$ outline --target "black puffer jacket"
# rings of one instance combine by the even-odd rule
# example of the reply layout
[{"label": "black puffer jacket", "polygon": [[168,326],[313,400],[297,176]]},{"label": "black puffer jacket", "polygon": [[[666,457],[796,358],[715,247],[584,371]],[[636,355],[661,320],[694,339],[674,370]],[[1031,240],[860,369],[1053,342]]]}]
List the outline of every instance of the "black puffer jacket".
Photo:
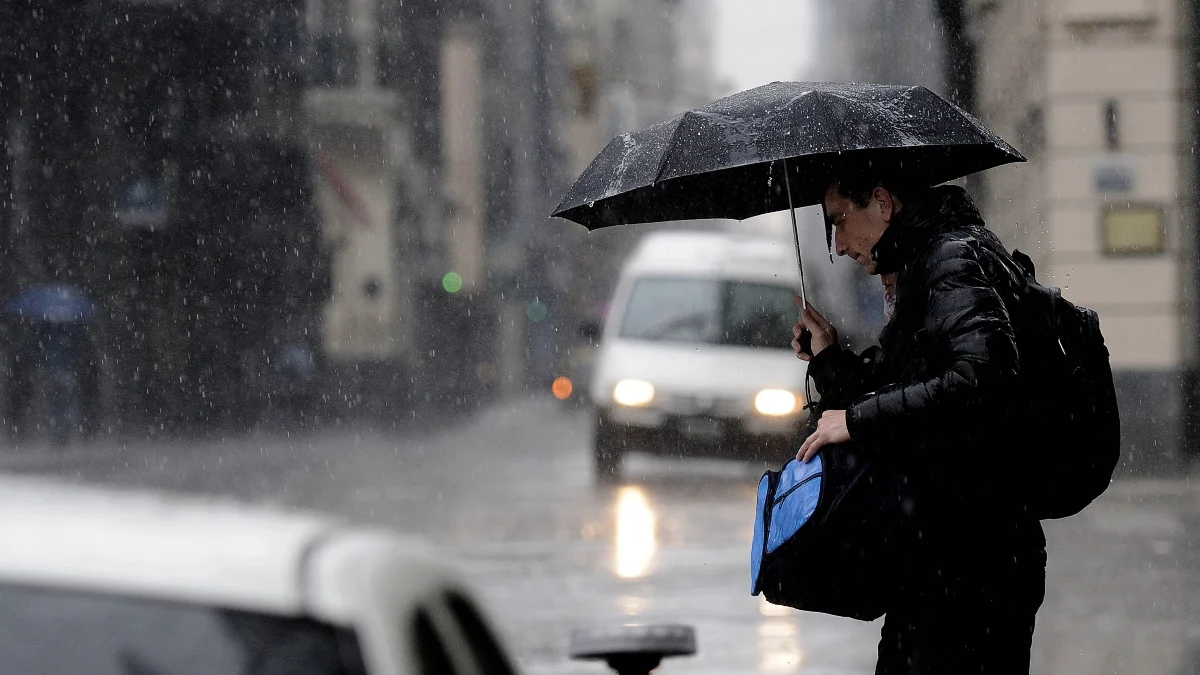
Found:
[{"label": "black puffer jacket", "polygon": [[859,355],[831,346],[812,360],[809,370],[822,396],[847,409],[847,425],[852,439],[870,457],[904,474],[910,481],[923,520],[990,517],[1017,518],[1015,505],[1003,498],[1004,469],[1019,452],[1013,422],[1017,409],[1019,360],[1009,312],[1015,310],[1020,279],[998,251],[1004,250],[996,235],[985,229],[979,212],[961,187],[940,187],[902,207],[873,251],[879,274],[898,272],[897,301],[892,319],[881,334],[880,347]]}]

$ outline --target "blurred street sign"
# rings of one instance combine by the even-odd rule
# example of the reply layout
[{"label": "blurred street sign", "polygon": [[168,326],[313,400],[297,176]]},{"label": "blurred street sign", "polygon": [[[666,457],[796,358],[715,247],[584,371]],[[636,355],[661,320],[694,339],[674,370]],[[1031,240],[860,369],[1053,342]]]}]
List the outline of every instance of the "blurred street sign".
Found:
[{"label": "blurred street sign", "polygon": [[130,228],[147,229],[154,230],[162,227],[166,221],[166,205],[165,190],[161,179],[137,178],[126,181],[121,189],[116,215],[121,224]]},{"label": "blurred street sign", "polygon": [[1136,171],[1133,160],[1130,156],[1122,154],[1108,154],[1099,156],[1093,161],[1092,172],[1094,188],[1098,193],[1128,193],[1134,190],[1136,183]]},{"label": "blurred street sign", "polygon": [[1112,205],[1102,213],[1102,240],[1104,252],[1109,255],[1146,255],[1161,254],[1165,249],[1165,234],[1164,211],[1161,205],[1147,204]]}]

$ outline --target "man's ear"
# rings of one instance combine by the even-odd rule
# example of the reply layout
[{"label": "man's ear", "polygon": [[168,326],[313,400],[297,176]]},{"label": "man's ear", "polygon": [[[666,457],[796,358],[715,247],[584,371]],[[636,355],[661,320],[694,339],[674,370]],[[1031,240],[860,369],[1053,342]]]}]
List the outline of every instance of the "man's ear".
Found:
[{"label": "man's ear", "polygon": [[891,193],[886,189],[881,186],[876,186],[872,192],[872,201],[878,204],[885,222],[889,222],[894,215],[895,201]]}]

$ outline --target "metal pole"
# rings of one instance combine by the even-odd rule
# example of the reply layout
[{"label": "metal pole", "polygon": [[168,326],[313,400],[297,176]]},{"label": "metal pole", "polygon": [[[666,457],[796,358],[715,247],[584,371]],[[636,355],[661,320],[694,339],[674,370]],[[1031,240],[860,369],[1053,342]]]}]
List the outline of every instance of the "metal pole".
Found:
[{"label": "metal pole", "polygon": [[783,161],[784,171],[784,180],[787,193],[793,233],[796,249],[798,266],[800,277],[800,292],[803,308],[808,308],[806,297],[802,257],[797,224],[790,184],[787,160],[786,157]]}]

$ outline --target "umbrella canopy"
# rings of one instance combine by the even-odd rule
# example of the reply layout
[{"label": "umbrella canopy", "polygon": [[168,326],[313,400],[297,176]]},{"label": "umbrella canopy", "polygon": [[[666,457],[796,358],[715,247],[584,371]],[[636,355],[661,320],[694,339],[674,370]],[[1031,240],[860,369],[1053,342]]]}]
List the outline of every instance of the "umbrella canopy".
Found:
[{"label": "umbrella canopy", "polygon": [[863,84],[776,82],[724,98],[638,132],[616,137],[586,168],[552,215],[575,221],[591,229],[620,224],[708,218],[743,219],[765,213],[819,203],[829,177],[839,163],[869,161],[902,170],[909,181],[935,185],[1002,164],[1026,160],[1019,152],[973,117],[924,87]]},{"label": "umbrella canopy", "polygon": [[5,305],[4,310],[6,314],[27,320],[55,323],[78,323],[91,321],[94,317],[95,312],[92,302],[77,287],[66,284],[40,284],[24,289]]}]

